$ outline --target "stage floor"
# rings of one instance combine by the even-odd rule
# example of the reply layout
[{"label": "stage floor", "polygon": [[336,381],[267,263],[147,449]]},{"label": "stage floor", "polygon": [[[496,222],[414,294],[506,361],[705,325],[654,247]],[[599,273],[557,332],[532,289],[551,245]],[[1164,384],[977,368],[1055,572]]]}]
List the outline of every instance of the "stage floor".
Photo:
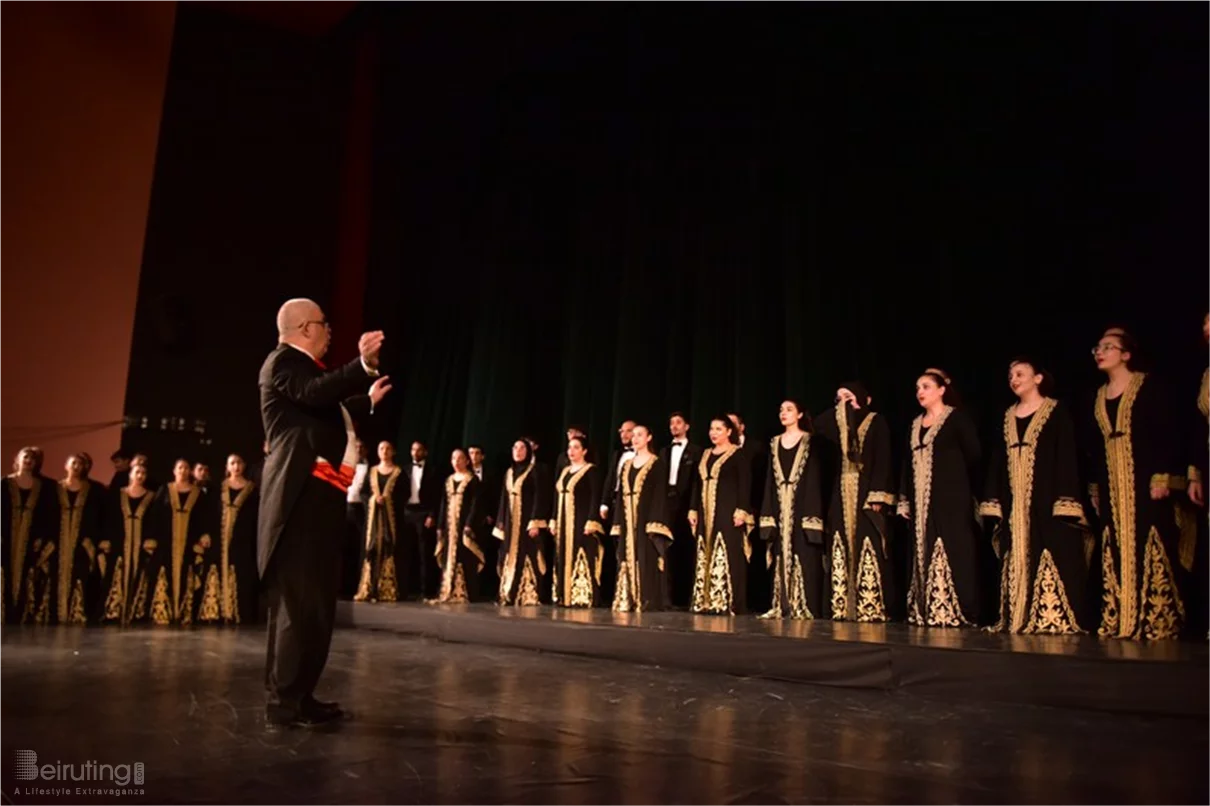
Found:
[{"label": "stage floor", "polygon": [[1206,718],[1141,716],[920,698],[907,693],[824,687],[400,636],[371,630],[338,630],[320,695],[345,702],[355,716],[335,733],[266,733],[261,722],[264,636],[260,630],[4,629],[1,647],[4,791],[9,802],[63,802],[63,797],[14,795],[13,750],[34,749],[41,763],[145,763],[143,798],[68,798],[109,802],[696,803],[1206,803],[1210,795],[1204,763],[1210,750]]},{"label": "stage floor", "polygon": [[1022,636],[995,634],[976,629],[915,628],[904,624],[860,624],[815,620],[766,620],[751,616],[723,617],[674,612],[615,614],[606,609],[502,608],[490,604],[444,605],[340,602],[337,619],[341,625],[436,638],[450,642],[526,649],[675,668],[843,687],[909,691],[916,694],[962,699],[1157,714],[1208,716],[1210,652],[1205,642],[1131,642],[1087,636]]}]

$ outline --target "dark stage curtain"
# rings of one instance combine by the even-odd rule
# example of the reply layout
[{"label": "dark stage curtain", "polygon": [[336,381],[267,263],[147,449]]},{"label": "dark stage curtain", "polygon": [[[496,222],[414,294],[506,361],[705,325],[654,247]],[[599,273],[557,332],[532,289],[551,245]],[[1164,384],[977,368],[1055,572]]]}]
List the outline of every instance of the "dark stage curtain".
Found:
[{"label": "dark stage curtain", "polygon": [[623,416],[648,422],[663,445],[670,410],[689,412],[694,442],[705,444],[709,415],[734,408],[746,416],[753,440],[776,432],[779,401],[799,396],[814,413],[829,405],[839,380],[865,379],[892,425],[897,451],[915,409],[914,380],[925,366],[944,366],[959,384],[984,434],[993,439],[1008,401],[1006,362],[1017,352],[1037,352],[1059,377],[1063,396],[1075,398],[1099,383],[1087,352],[1107,322],[1124,318],[1154,350],[1154,368],[1194,384],[1206,362],[1197,331],[1207,301],[1205,13],[1191,6],[995,9],[816,6],[771,7],[693,6],[692,25],[656,7],[588,5],[526,8],[523,15],[479,5],[471,27],[458,7],[401,7],[382,10],[383,68],[376,138],[374,226],[366,320],[389,329],[389,365],[402,384],[389,410],[401,439],[423,438],[440,450],[480,440],[498,463],[521,431],[538,433],[548,462],[560,448],[565,423],[586,423],[603,459]]}]

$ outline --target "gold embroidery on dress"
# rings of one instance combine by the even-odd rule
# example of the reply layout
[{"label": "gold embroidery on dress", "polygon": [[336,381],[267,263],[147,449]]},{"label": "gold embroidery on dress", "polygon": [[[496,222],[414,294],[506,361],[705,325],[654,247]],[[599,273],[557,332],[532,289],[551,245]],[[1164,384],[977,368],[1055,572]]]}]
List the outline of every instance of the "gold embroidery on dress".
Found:
[{"label": "gold embroidery on dress", "polygon": [[709,566],[706,553],[706,542],[704,538],[699,536],[696,541],[694,584],[692,598],[692,611],[697,613],[704,612],[708,609],[707,598],[707,591],[709,582],[708,575]]},{"label": "gold embroidery on dress", "polygon": [[797,554],[790,554],[789,573],[786,573],[783,563],[788,559],[778,556],[775,562],[775,576],[773,586],[773,607],[759,618],[782,620],[788,610],[788,617],[797,620],[814,618],[806,601],[806,588],[801,563]]},{"label": "gold embroidery on dress", "polygon": [[713,546],[713,555],[710,560],[709,573],[709,590],[707,602],[707,610],[714,613],[731,614],[733,603],[733,592],[726,546],[721,533],[717,533]]},{"label": "gold embroidery on dress", "polygon": [[847,578],[847,571],[848,565],[842,536],[838,532],[834,534],[831,561],[832,596],[831,594],[832,616],[834,620],[846,620],[848,616],[846,607],[848,599]]},{"label": "gold embroidery on dress", "polygon": [[[698,563],[698,572],[695,576],[694,612],[703,612],[709,609],[713,588],[711,577],[712,569],[711,560],[716,554],[714,542],[722,539],[721,533],[715,533],[714,524],[718,483],[723,465],[738,451],[738,446],[732,444],[722,453],[717,455],[712,476],[709,464],[710,451],[704,451],[699,462],[698,472],[702,483],[701,492],[704,520],[699,522],[701,529],[704,546],[699,545],[699,551],[704,552],[705,560]],[[701,590],[701,602],[703,610],[698,610],[697,604],[699,600],[698,591],[699,583]]]},{"label": "gold embroidery on dress", "polygon": [[220,617],[220,596],[221,586],[218,566],[211,565],[206,574],[205,581],[202,587],[203,593],[198,615],[198,621],[203,622],[217,621]]},{"label": "gold embroidery on dress", "polygon": [[[106,620],[118,618],[128,625],[133,617],[132,603],[128,600],[134,588],[139,568],[139,553],[143,548],[142,532],[145,514],[154,497],[150,492],[145,492],[136,509],[131,510],[131,500],[127,490],[123,488],[118,495],[123,516],[123,528],[124,532],[123,555],[125,561],[120,568],[115,566],[113,586],[121,586],[121,604],[122,610],[117,616],[106,615]],[[147,586],[145,579],[141,586],[143,611],[138,617],[145,617]],[[125,575],[120,579],[119,574]]]},{"label": "gold embroidery on dress", "polygon": [[960,605],[946,551],[942,540],[939,536],[935,542],[929,565],[927,578],[926,601],[929,626],[943,626],[956,627],[967,623]]},{"label": "gold embroidery on dress", "polygon": [[909,585],[908,602],[908,623],[912,625],[924,626],[925,623],[920,608],[920,601],[917,582],[917,576],[914,572]]},{"label": "gold embroidery on dress", "polygon": [[1098,391],[1094,410],[1096,418],[1104,439],[1109,481],[1109,495],[1119,562],[1117,609],[1119,625],[1114,632],[1126,636],[1133,635],[1136,630],[1139,591],[1136,540],[1136,508],[1134,482],[1135,476],[1131,427],[1134,401],[1146,377],[1145,373],[1134,373],[1121,397],[1117,413],[1116,429],[1109,421],[1107,401],[1107,384]]},{"label": "gold embroidery on dress", "polygon": [[1033,599],[1028,623],[1023,632],[1030,633],[1059,634],[1064,635],[1081,633],[1074,612],[1068,600],[1061,576],[1049,549],[1043,549],[1035,574],[1033,592]]},{"label": "gold embroidery on dress", "polygon": [[863,540],[860,560],[857,572],[857,604],[856,621],[861,622],[883,622],[887,620],[878,555],[869,538]]},{"label": "gold embroidery on dress", "polygon": [[577,551],[569,585],[570,589],[568,603],[569,607],[593,607],[593,584],[585,551],[582,547]]},{"label": "gold embroidery on dress", "polygon": [[151,605],[151,619],[154,624],[162,626],[171,624],[173,619],[173,607],[169,595],[169,586],[167,576],[167,569],[161,567],[156,582]]},{"label": "gold embroidery on dress", "polygon": [[[915,549],[915,558],[909,596],[917,599],[909,601],[909,623],[921,624],[922,608],[918,597],[923,594],[927,603],[931,583],[926,577],[925,559],[927,550],[925,533],[931,499],[933,444],[954,408],[946,405],[922,439],[920,433],[924,415],[917,416],[913,421],[910,432],[910,442],[914,484],[914,499],[907,514],[914,515]],[[926,603],[923,608],[929,610],[931,624],[931,607]],[[904,503],[901,499],[901,511]]]},{"label": "gold embroidery on dress", "polygon": [[[367,509],[365,545],[367,556],[363,563],[362,571],[354,601],[383,601],[392,602],[398,600],[398,591],[395,562],[393,551],[396,544],[397,530],[393,495],[395,486],[402,470],[397,466],[388,473],[382,475],[375,466],[368,474],[371,491]],[[386,535],[391,535],[391,551],[386,550]],[[379,496],[384,497],[384,503],[380,505],[377,500]],[[381,486],[381,479],[386,476],[386,484]],[[376,579],[374,575],[375,566],[379,571]],[[380,518],[378,510],[381,505],[383,512]]]},{"label": "gold embroidery on dress", "polygon": [[630,588],[631,571],[629,561],[620,561],[618,568],[618,573],[614,599],[611,608],[614,612],[627,613],[632,612],[632,603],[634,602]]},{"label": "gold embroidery on dress", "polygon": [[229,615],[226,617],[229,623],[237,624],[241,623],[238,602],[238,579],[236,566],[231,565],[224,576],[222,584],[224,593],[222,606]]},{"label": "gold embroidery on dress", "polygon": [[121,620],[125,611],[125,607],[127,600],[127,591],[124,576],[125,557],[120,555],[114,563],[112,581],[105,601],[103,619],[107,621]]},{"label": "gold embroidery on dress", "polygon": [[530,558],[526,557],[523,565],[521,579],[518,589],[516,601],[516,606],[540,606],[540,601],[536,577],[533,564]]},{"label": "gold embroidery on dress", "polygon": [[138,584],[128,603],[127,623],[133,620],[141,620],[147,616],[148,593],[149,583],[146,574],[138,576]]},{"label": "gold embroidery on dress", "polygon": [[[515,476],[513,468],[507,469],[505,477],[505,491],[509,499],[508,519],[508,537],[510,541],[501,573],[501,578],[498,598],[501,604],[508,604],[512,593],[513,583],[516,576],[516,566],[522,538],[522,522],[523,486],[534,467],[531,463],[521,474]],[[504,536],[502,531],[500,537]]]},{"label": "gold embroidery on dress", "polygon": [[235,587],[236,577],[236,570],[230,561],[230,545],[233,538],[235,524],[242,507],[256,485],[252,482],[247,482],[232,501],[229,494],[231,488],[229,479],[224,479],[220,489],[221,501],[220,566],[223,570],[221,586],[221,616],[226,622],[238,623],[238,593]]},{"label": "gold embroidery on dress", "polygon": [[[169,491],[168,502],[171,509],[171,529],[172,533],[170,577],[169,583],[170,603],[169,620],[185,623],[186,618],[192,616],[186,602],[186,597],[191,595],[188,586],[184,591],[177,589],[180,582],[188,540],[188,529],[190,517],[201,490],[196,486],[192,487],[184,503],[180,502],[180,495],[176,483],[172,482],[167,485]],[[153,597],[153,617],[155,614],[155,599],[159,593],[157,582],[156,597]]]},{"label": "gold embroidery on dress", "polygon": [[[797,490],[810,455],[810,434],[804,433],[796,445],[789,478],[785,477],[779,455],[780,437],[774,437],[770,443],[772,472],[778,503],[778,532],[777,555],[784,558],[796,557],[793,563],[788,561],[775,565],[775,572],[781,575],[775,583],[792,591],[794,583],[786,574],[798,566],[801,575],[801,563],[793,551],[793,535],[795,526],[794,511]],[[801,525],[803,529],[822,530],[822,521],[816,517],[803,516]],[[789,603],[792,610],[799,605],[791,596]],[[746,555],[750,560],[750,551],[745,542]],[[801,610],[806,611],[805,599]]]},{"label": "gold embroidery on dress", "polygon": [[68,599],[74,589],[73,578],[76,551],[80,535],[85,503],[91,486],[88,481],[81,481],[74,503],[70,500],[65,482],[60,481],[58,486],[60,509],[58,596],[57,614],[60,623],[85,623],[83,620],[76,622]]},{"label": "gold embroidery on dress", "polygon": [[1184,620],[1185,610],[1177,588],[1173,583],[1173,574],[1171,564],[1156,528],[1152,526],[1145,548],[1139,637],[1149,640],[1173,639],[1178,637]]},{"label": "gold embroidery on dress", "polygon": [[465,578],[465,574],[463,563],[459,561],[454,564],[450,586],[443,593],[442,602],[445,603],[457,604],[469,602],[468,590]]},{"label": "gold embroidery on dress", "polygon": [[1015,404],[1006,410],[1003,426],[1008,474],[1012,498],[1009,516],[1010,554],[1005,560],[1011,565],[1008,575],[1007,608],[1009,616],[1008,632],[1019,633],[1024,629],[1029,596],[1028,583],[1029,579],[1028,568],[1030,557],[1030,510],[1032,502],[1037,440],[1055,408],[1055,400],[1044,397],[1022,436],[1019,440]]},{"label": "gold embroidery on dress", "polygon": [[35,510],[41,489],[41,480],[35,477],[32,481],[25,503],[21,502],[20,489],[15,478],[11,476],[7,479],[11,501],[11,521],[12,539],[10,549],[10,560],[9,571],[12,587],[9,593],[18,609],[22,604],[21,599],[22,581],[25,577],[25,566],[29,540]]},{"label": "gold embroidery on dress", "polygon": [[[576,540],[575,529],[575,488],[594,464],[586,463],[576,472],[572,474],[570,465],[563,469],[556,483],[556,492],[557,502],[555,528],[556,557],[562,559],[562,573],[555,578],[556,584],[561,579],[565,588],[563,596],[555,599],[556,604],[561,599],[566,605],[572,601],[573,565],[575,559],[572,555]],[[589,513],[589,521],[586,525],[586,531],[592,524],[593,513]],[[558,595],[557,590],[552,587],[554,597]]]},{"label": "gold embroidery on dress", "polygon": [[84,593],[82,580],[76,579],[73,585],[70,600],[68,607],[68,617],[65,623],[72,625],[86,625],[87,619],[84,607]]},{"label": "gold embroidery on dress", "polygon": [[395,557],[388,556],[383,561],[378,587],[378,593],[379,601],[393,602],[398,600],[398,591],[396,565]]},{"label": "gold embroidery on dress", "polygon": [[1110,526],[1105,526],[1102,544],[1102,556],[1103,594],[1101,626],[1098,631],[1099,635],[1105,637],[1118,637],[1121,629],[1119,613],[1119,602],[1120,598],[1115,565],[1112,554]]},{"label": "gold embroidery on dress", "polygon": [[[33,616],[34,623],[38,625],[47,625],[51,623],[52,612],[51,593],[51,586],[49,582],[43,587],[43,592]],[[32,587],[32,571],[31,573],[31,589]]]},{"label": "gold embroidery on dress", "polygon": [[[836,404],[835,409],[839,429],[841,454],[840,485],[845,539],[844,552],[845,562],[841,570],[845,579],[843,604],[837,611],[837,598],[834,581],[833,604],[833,619],[847,619],[850,612],[855,612],[857,604],[855,600],[857,590],[856,579],[858,500],[861,472],[863,468],[864,443],[876,413],[869,413],[857,428],[855,450],[857,455],[850,455],[848,436],[848,404],[842,401]],[[874,502],[875,493],[871,493],[867,498],[867,504]],[[837,579],[835,566],[832,579]]]},{"label": "gold embroidery on dress", "polygon": [[[462,484],[458,483],[455,476],[451,474],[447,479],[445,489],[447,515],[443,530],[439,530],[436,555],[443,572],[439,597],[439,602],[460,602],[467,601],[466,597],[465,573],[458,558],[458,548],[461,530],[460,522],[464,495],[469,483],[469,477]],[[450,598],[458,596],[459,579],[461,580],[462,598]]]},{"label": "gold embroidery on dress", "polygon": [[658,460],[653,456],[638,470],[632,486],[630,476],[634,460],[628,458],[622,465],[620,483],[622,496],[625,532],[622,544],[625,559],[619,563],[618,580],[613,609],[618,612],[642,612],[641,577],[636,542],[639,538],[640,526],[644,527],[641,539],[647,540],[645,525],[638,522],[639,506],[646,478]]}]

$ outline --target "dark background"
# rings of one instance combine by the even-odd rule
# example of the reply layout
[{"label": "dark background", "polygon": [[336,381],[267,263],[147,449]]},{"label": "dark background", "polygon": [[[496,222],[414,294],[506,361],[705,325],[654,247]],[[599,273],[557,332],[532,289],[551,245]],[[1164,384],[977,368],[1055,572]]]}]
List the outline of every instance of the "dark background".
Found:
[{"label": "dark background", "polygon": [[925,366],[945,367],[985,425],[996,428],[1006,402],[1006,362],[1017,352],[1037,353],[1070,396],[1099,382],[1088,353],[1108,321],[1127,321],[1152,350],[1156,368],[1192,384],[1206,363],[1198,332],[1206,304],[1206,9],[1179,5],[1098,7],[709,6],[548,9],[523,17],[503,8],[474,32],[401,20],[384,69],[374,283],[384,290],[372,315],[389,328],[404,313],[408,381],[402,433],[450,445],[485,439],[498,451],[522,430],[538,430],[551,453],[566,422],[585,422],[600,441],[626,416],[662,425],[674,407],[690,411],[701,442],[710,415],[734,407],[760,437],[775,429],[777,405],[785,394],[800,396],[813,412],[828,405],[839,380],[860,375],[901,428],[914,412],[913,381]]},{"label": "dark background", "polygon": [[[331,297],[337,242],[338,191],[349,43],[344,28],[322,41],[233,16],[201,4],[181,3],[178,8],[139,287],[126,409],[137,425],[124,433],[123,447],[149,453],[161,478],[167,478],[176,456],[207,460],[218,477],[227,451],[241,451],[250,463],[259,457],[262,438],[256,377],[263,360],[276,341],[274,318],[278,306],[291,296],[309,296],[325,302]],[[204,424],[204,434],[194,430],[198,419]],[[164,417],[170,418],[167,432],[160,429]]]},{"label": "dark background", "polygon": [[[649,422],[663,439],[668,411],[685,409],[702,444],[710,415],[733,408],[746,416],[752,439],[776,432],[778,402],[792,394],[818,413],[844,378],[862,377],[901,436],[914,412],[913,381],[927,365],[946,368],[989,437],[1009,401],[1007,361],[1020,352],[1036,353],[1059,377],[1060,397],[1082,400],[1100,381],[1088,353],[1107,323],[1124,322],[1142,339],[1152,366],[1194,405],[1192,392],[1207,359],[1199,328],[1207,306],[1207,10],[1196,4],[1035,5],[584,5],[370,4],[325,38],[305,41],[187,4],[180,6],[142,278],[127,410],[205,415],[214,452],[260,445],[253,376],[273,341],[272,314],[286,296],[311,294],[324,303],[342,277],[332,269],[349,42],[371,31],[377,42],[369,251],[363,324],[388,331],[387,368],[400,383],[373,436],[427,440],[440,452],[476,440],[501,462],[516,435],[534,431],[551,459],[567,422],[583,422],[602,449],[625,416]],[[230,45],[222,52],[192,46],[218,34]],[[336,344],[356,339],[337,327]]]}]

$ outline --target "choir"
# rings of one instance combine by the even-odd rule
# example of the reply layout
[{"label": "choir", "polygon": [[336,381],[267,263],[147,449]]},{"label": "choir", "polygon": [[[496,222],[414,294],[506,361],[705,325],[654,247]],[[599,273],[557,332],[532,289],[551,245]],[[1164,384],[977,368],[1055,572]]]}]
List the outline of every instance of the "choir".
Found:
[{"label": "choir", "polygon": [[[892,429],[861,381],[845,381],[815,421],[799,401],[785,399],[777,412],[783,431],[764,447],[744,440],[742,417],[730,412],[711,419],[704,451],[689,443],[689,421],[681,411],[670,416],[671,444],[657,453],[650,427],[627,420],[608,467],[596,464],[583,429],[569,426],[567,448],[552,470],[538,458],[538,444],[529,436],[515,440],[503,478],[485,477],[482,447],[453,451],[450,473],[433,474],[423,444],[413,443],[410,467],[396,466],[394,446],[381,442],[376,467],[360,466],[349,510],[358,502],[355,601],[397,601],[414,594],[441,604],[493,599],[501,606],[607,607],[626,614],[680,607],[699,614],[736,615],[755,607],[763,618],[882,622],[905,617],[910,624],[935,627],[979,626],[1015,634],[1079,634],[1145,640],[1176,638],[1192,625],[1202,630],[1206,593],[1203,475],[1207,457],[1207,374],[1186,418],[1158,382],[1135,366],[1137,346],[1128,332],[1111,327],[1091,352],[1106,381],[1087,412],[1053,398],[1053,378],[1034,358],[1019,357],[1008,364],[1008,386],[1017,400],[1005,411],[995,444],[984,446],[948,372],[931,366],[915,382],[920,411],[906,431],[898,483],[892,465]],[[257,491],[240,456],[229,457],[221,486],[207,485],[206,470],[179,459],[170,482],[155,490],[141,456],[115,474],[111,491],[90,479],[91,459],[73,455],[58,483],[42,476],[42,453],[33,447],[21,450],[5,483],[0,607],[6,624],[242,624],[258,620],[255,550]],[[602,579],[606,551],[617,557],[613,585]],[[761,574],[768,587],[748,587]]]},{"label": "choir", "polygon": [[17,455],[3,495],[3,572],[0,576],[0,621],[11,624],[128,624],[146,622],[158,625],[237,624],[259,621],[256,557],[257,484],[246,477],[244,460],[236,454],[228,457],[224,482],[210,493],[199,483],[189,462],[181,458],[174,465],[173,480],[157,489],[148,481],[145,455],[118,468],[109,488],[90,479],[91,461],[85,454],[73,455],[65,463],[63,478],[58,483],[42,475],[43,453],[36,447],[25,447]]}]

